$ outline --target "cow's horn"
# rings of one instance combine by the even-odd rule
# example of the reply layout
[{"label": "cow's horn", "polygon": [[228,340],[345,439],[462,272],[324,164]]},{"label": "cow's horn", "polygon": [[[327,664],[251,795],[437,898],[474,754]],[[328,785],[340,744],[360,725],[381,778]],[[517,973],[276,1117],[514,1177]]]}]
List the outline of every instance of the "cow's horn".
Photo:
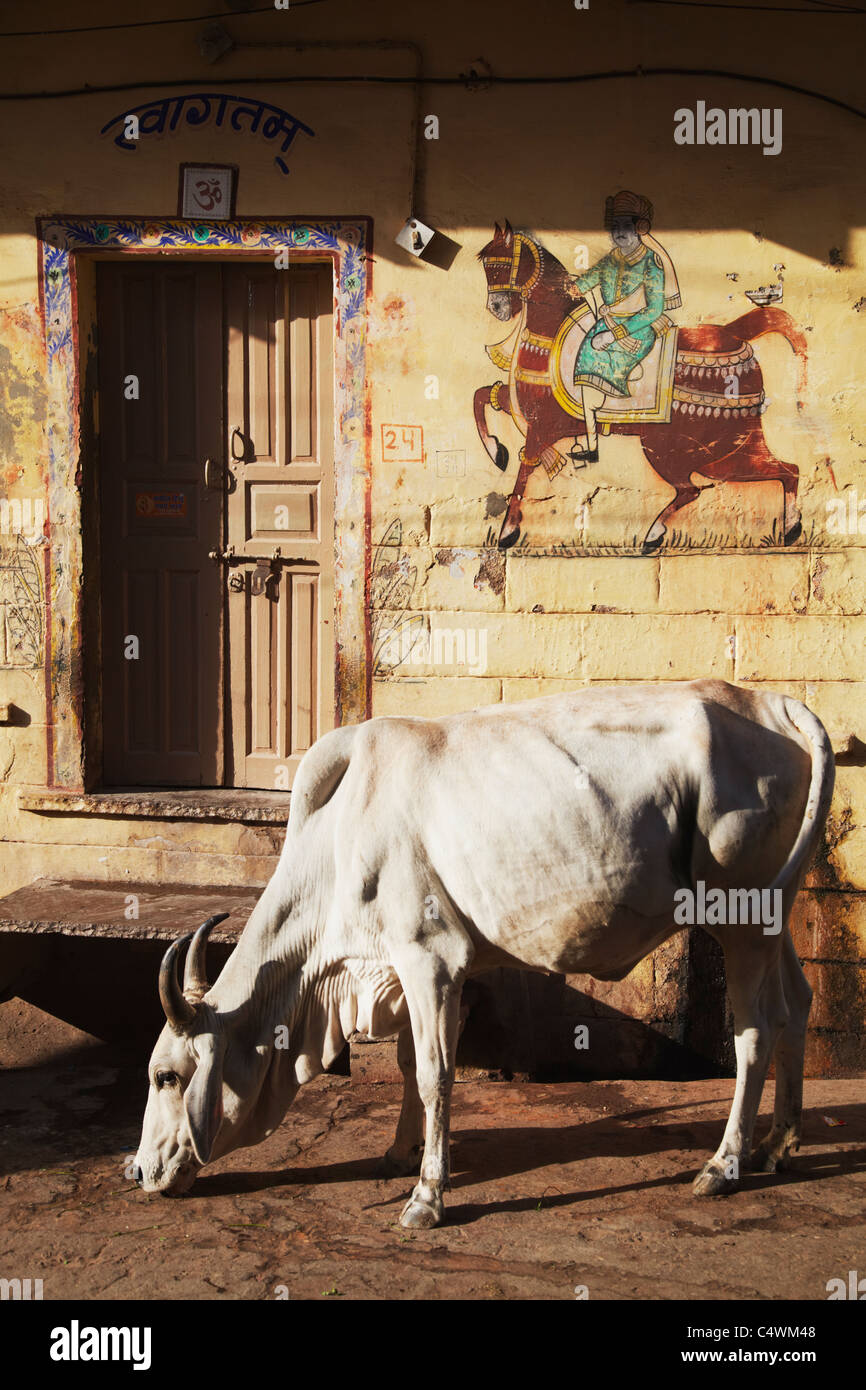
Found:
[{"label": "cow's horn", "polygon": [[198,928],[193,937],[186,960],[183,990],[185,995],[199,1000],[208,990],[206,963],[206,950],[208,937],[213,927],[227,918],[229,913],[222,913],[210,917]]},{"label": "cow's horn", "polygon": [[172,943],[164,955],[159,969],[159,997],[168,1022],[177,1032],[189,1026],[195,1016],[195,1011],[192,1005],[182,994],[177,977],[177,961],[181,948],[192,939],[193,933],[189,933]]}]

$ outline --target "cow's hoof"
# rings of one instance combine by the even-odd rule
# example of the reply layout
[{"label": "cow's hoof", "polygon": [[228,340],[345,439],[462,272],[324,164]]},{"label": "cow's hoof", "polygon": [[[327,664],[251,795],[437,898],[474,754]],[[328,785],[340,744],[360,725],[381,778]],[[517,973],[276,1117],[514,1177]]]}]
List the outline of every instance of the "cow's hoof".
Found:
[{"label": "cow's hoof", "polygon": [[698,1196],[716,1196],[727,1195],[737,1190],[738,1184],[736,1179],[726,1177],[724,1171],[709,1162],[693,1182],[693,1193]]},{"label": "cow's hoof", "polygon": [[753,1154],[751,1164],[752,1171],[770,1174],[786,1170],[790,1167],[790,1156],[787,1148],[780,1150],[772,1148],[768,1144],[763,1143],[758,1145]]},{"label": "cow's hoof", "polygon": [[438,1193],[432,1192],[429,1197],[420,1195],[416,1191],[405,1206],[401,1214],[400,1223],[404,1228],[413,1229],[431,1229],[443,1224],[444,1208],[441,1197]]},{"label": "cow's hoof", "polygon": [[409,1155],[396,1153],[392,1150],[387,1151],[378,1166],[379,1176],[387,1178],[399,1176],[419,1175],[423,1154],[423,1146],[415,1148]]},{"label": "cow's hoof", "polygon": [[653,540],[644,540],[641,549],[642,555],[650,555],[655,553],[662,545],[664,538],[664,533]]},{"label": "cow's hoof", "polygon": [[802,533],[802,525],[801,521],[797,521],[785,534],[784,539],[784,545],[789,546],[795,543],[800,537]]}]

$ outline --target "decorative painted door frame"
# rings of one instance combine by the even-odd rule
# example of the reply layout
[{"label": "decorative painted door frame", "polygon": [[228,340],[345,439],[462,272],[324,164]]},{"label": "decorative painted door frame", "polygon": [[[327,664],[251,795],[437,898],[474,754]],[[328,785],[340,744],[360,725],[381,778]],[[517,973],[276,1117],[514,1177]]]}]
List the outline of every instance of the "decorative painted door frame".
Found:
[{"label": "decorative painted door frame", "polygon": [[335,724],[351,723],[369,717],[371,681],[370,640],[367,596],[370,553],[370,453],[365,368],[367,301],[371,288],[370,259],[373,223],[366,217],[293,219],[261,218],[199,225],[178,219],[57,215],[37,220],[40,266],[40,291],[47,359],[49,467],[48,497],[50,582],[46,587],[47,785],[81,790],[85,785],[84,748],[83,563],[81,474],[90,461],[82,455],[80,407],[81,346],[79,342],[77,303],[78,257],[93,253],[234,255],[272,258],[285,249],[293,260],[331,260],[334,277],[335,439]]}]

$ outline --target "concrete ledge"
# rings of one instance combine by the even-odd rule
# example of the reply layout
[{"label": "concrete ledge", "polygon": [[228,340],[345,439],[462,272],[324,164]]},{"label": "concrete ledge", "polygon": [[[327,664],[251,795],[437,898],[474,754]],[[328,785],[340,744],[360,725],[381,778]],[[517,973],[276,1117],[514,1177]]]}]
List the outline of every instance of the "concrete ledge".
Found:
[{"label": "concrete ledge", "polygon": [[162,887],[131,882],[98,882],[41,878],[0,900],[0,933],[108,938],[135,941],[172,941],[201,924],[208,917],[224,910],[231,916],[213,930],[210,940],[234,945],[260,895],[261,889],[179,885]]},{"label": "concrete ledge", "polygon": [[209,979],[214,980],[230,955],[259,895],[258,889],[218,888],[182,885],[164,887],[128,882],[40,879],[0,900],[0,1002],[16,997],[80,1030],[104,1039],[155,1038],[164,1023],[157,992],[157,971],[165,946],[222,910],[231,916],[213,930],[208,955]]},{"label": "concrete ledge", "polygon": [[202,789],[174,790],[124,788],[87,793],[59,788],[19,788],[17,794],[18,808],[44,814],[59,814],[178,820],[178,819],[230,821],[252,824],[286,824],[291,802],[291,792],[226,789]]}]

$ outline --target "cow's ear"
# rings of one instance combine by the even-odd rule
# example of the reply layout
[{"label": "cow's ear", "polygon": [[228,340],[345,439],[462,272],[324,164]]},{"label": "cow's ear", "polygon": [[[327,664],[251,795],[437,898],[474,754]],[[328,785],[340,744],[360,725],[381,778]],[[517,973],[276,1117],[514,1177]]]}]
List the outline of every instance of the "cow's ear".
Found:
[{"label": "cow's ear", "polygon": [[195,1037],[194,1046],[199,1062],[191,1082],[184,1094],[184,1104],[194,1152],[199,1163],[203,1165],[209,1162],[214,1143],[223,1118],[222,1084],[223,1056],[225,1049],[225,1039],[217,1034],[207,1033]]}]

